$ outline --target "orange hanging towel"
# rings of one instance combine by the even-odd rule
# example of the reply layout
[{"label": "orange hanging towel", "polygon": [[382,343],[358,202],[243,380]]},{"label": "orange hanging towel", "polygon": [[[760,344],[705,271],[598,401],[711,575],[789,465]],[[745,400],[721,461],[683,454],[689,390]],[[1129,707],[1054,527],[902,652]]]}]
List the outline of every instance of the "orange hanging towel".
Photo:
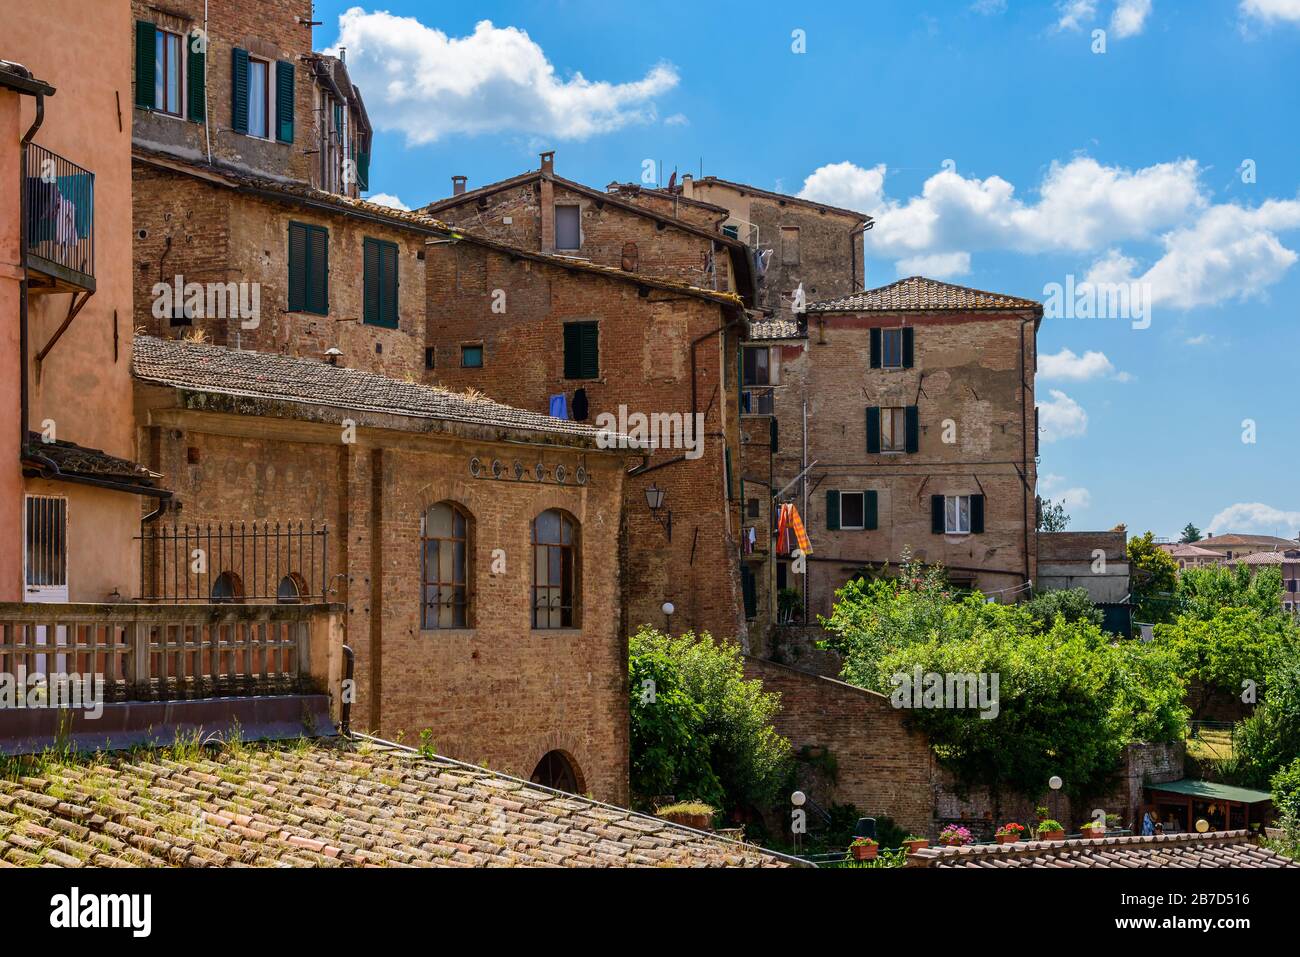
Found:
[{"label": "orange hanging towel", "polygon": [[790,523],[793,529],[798,546],[805,555],[810,555],[813,551],[802,521],[796,507],[792,503],[789,506],[790,514]]}]

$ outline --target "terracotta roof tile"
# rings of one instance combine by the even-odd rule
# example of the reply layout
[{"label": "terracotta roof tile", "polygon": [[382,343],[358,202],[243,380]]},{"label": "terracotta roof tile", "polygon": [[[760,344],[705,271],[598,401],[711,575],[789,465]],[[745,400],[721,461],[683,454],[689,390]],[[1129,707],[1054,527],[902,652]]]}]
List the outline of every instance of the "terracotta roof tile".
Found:
[{"label": "terracotta roof tile", "polygon": [[1034,311],[1041,316],[1042,304],[1035,301],[943,282],[914,275],[887,285],[831,300],[808,304],[807,312],[925,312],[948,311]]},{"label": "terracotta roof tile", "polygon": [[1142,868],[1160,867],[1183,868],[1225,867],[1240,868],[1297,868],[1300,863],[1255,844],[1246,830],[1168,835],[1107,837],[1098,839],[1074,839],[1061,842],[1034,841],[1005,845],[977,845],[929,848],[913,852],[908,859],[909,866],[941,868],[1102,868],[1119,867]]},{"label": "terracotta roof tile", "polygon": [[334,740],[302,748],[279,746],[200,754],[188,760],[121,755],[84,764],[49,765],[38,777],[0,781],[0,865],[115,866],[301,866],[306,867],[415,866],[789,866],[799,862],[757,848],[459,763],[383,743]]}]

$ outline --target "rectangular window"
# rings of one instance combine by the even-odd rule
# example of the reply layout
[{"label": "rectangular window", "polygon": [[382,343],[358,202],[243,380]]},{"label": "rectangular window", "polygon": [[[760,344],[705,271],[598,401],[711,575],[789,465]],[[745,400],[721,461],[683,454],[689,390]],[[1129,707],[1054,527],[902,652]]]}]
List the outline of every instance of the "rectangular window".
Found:
[{"label": "rectangular window", "polygon": [[865,504],[863,492],[840,492],[840,529],[845,530],[862,530],[865,526]]},{"label": "rectangular window", "polygon": [[782,226],[780,230],[781,242],[781,260],[783,264],[799,264],[800,260],[799,237],[800,231],[798,227],[788,227]]},{"label": "rectangular window", "polygon": [[154,101],[156,110],[181,117],[183,45],[180,35],[157,29],[155,36],[155,84]]},{"label": "rectangular window", "polygon": [[882,329],[882,368],[903,368],[903,331],[900,327],[896,329]]},{"label": "rectangular window", "polygon": [[881,422],[881,452],[903,452],[906,448],[905,407],[887,407],[880,410]]},{"label": "rectangular window", "polygon": [[944,502],[945,510],[945,534],[967,534],[971,532],[971,495],[959,495],[957,496],[945,496]]},{"label": "rectangular window", "polygon": [[744,391],[741,395],[741,408],[742,414],[763,415],[774,415],[774,395],[771,389],[759,391]]},{"label": "rectangular window", "polygon": [[328,316],[328,232],[325,227],[302,223],[290,222],[289,227],[289,277],[288,308],[289,312],[305,312]]},{"label": "rectangular window", "polygon": [[481,368],[483,365],[483,345],[461,345],[461,366],[464,368]]},{"label": "rectangular window", "polygon": [[743,385],[770,385],[770,351],[768,347],[750,347],[743,350]]},{"label": "rectangular window", "polygon": [[398,248],[395,243],[366,237],[363,241],[363,323],[393,328],[398,328]]},{"label": "rectangular window", "polygon": [[597,322],[572,322],[564,324],[564,378],[569,379],[597,379],[599,375],[599,328]]},{"label": "rectangular window", "polygon": [[269,62],[249,58],[248,66],[248,134],[263,138],[270,138],[270,103]]},{"label": "rectangular window", "polygon": [[25,540],[24,559],[26,600],[46,600],[67,601],[67,498],[50,496],[30,495],[25,498],[24,534]]},{"label": "rectangular window", "polygon": [[555,217],[555,244],[557,250],[575,251],[581,249],[580,208],[575,205],[558,205],[554,207]]},{"label": "rectangular window", "polygon": [[760,503],[758,499],[747,499],[747,517],[754,519],[760,518]]},{"label": "rectangular window", "polygon": [[436,356],[435,347],[425,347],[425,367],[428,371],[434,369],[436,364]]}]

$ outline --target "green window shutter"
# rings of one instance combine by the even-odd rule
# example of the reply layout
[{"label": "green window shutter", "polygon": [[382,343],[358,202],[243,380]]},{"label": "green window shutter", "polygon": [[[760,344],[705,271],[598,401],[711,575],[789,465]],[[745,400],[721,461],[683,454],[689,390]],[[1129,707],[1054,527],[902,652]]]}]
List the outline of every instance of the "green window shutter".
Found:
[{"label": "green window shutter", "polygon": [[235,132],[247,134],[249,114],[249,56],[247,51],[239,48],[232,48],[232,127]]},{"label": "green window shutter", "polygon": [[595,379],[599,377],[599,328],[596,322],[576,322],[564,324],[564,378],[569,379]]},{"label": "green window shutter", "polygon": [[864,530],[875,530],[878,526],[878,494],[875,490],[864,491]]},{"label": "green window shutter", "polygon": [[840,492],[835,490],[831,490],[826,492],[826,526],[828,530],[836,531],[840,529]]},{"label": "green window shutter", "polygon": [[902,358],[903,368],[912,368],[914,364],[914,328],[907,327],[902,330],[902,336],[903,354]]},{"label": "green window shutter", "polygon": [[880,424],[880,407],[867,407],[866,412],[866,424],[867,452],[872,454],[880,452],[881,433]]},{"label": "green window shutter", "polygon": [[881,358],[882,354],[882,332],[880,328],[872,328],[870,331],[870,368],[881,368],[882,364]]},{"label": "green window shutter", "polygon": [[945,530],[945,496],[941,495],[931,495],[931,504],[932,533],[943,535]]},{"label": "green window shutter", "polygon": [[385,325],[395,329],[398,325],[398,249],[395,243],[387,242],[380,244],[380,305],[381,319]]},{"label": "green window shutter", "polygon": [[356,161],[356,171],[358,187],[360,191],[369,191],[368,179],[369,169],[369,150],[359,152]]},{"label": "green window shutter", "polygon": [[564,379],[575,379],[580,378],[581,366],[581,333],[577,323],[564,324],[563,330],[564,342]]},{"label": "green window shutter", "polygon": [[294,118],[295,108],[295,71],[293,62],[281,60],[276,62],[276,137],[279,142],[293,143],[295,128]]},{"label": "green window shutter", "polygon": [[187,114],[190,121],[202,124],[206,118],[206,72],[206,54],[203,49],[195,50],[197,38],[193,33],[185,37],[187,82]]},{"label": "green window shutter", "polygon": [[916,405],[905,407],[905,450],[909,453],[916,453],[919,449],[919,411]]},{"label": "green window shutter", "polygon": [[152,110],[155,106],[156,64],[156,29],[153,23],[143,21],[136,21],[135,101],[136,106]]},{"label": "green window shutter", "polygon": [[381,324],[380,294],[380,250],[378,241],[366,237],[363,241],[363,322],[367,324]]},{"label": "green window shutter", "polygon": [[307,299],[308,252],[307,227],[302,224],[290,222],[289,227],[288,309],[291,313],[305,310]]},{"label": "green window shutter", "polygon": [[323,227],[311,225],[308,229],[308,257],[309,269],[306,310],[321,315],[328,315],[329,309],[328,283],[329,279],[328,250],[328,231]]},{"label": "green window shutter", "polygon": [[981,494],[971,496],[970,517],[971,532],[974,534],[980,534],[984,532],[985,506],[985,496]]},{"label": "green window shutter", "polygon": [[599,328],[596,322],[582,324],[582,358],[581,377],[585,379],[595,379],[599,377]]}]

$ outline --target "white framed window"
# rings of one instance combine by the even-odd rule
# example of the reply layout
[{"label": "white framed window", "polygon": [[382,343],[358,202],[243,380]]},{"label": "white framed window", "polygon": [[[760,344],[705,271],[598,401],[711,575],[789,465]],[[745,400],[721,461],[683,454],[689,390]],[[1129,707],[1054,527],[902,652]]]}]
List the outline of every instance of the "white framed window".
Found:
[{"label": "white framed window", "polygon": [[971,530],[971,495],[958,495],[956,496],[945,496],[945,534],[969,534]]},{"label": "white framed window", "polygon": [[248,61],[248,133],[253,136],[270,139],[271,121],[271,71],[269,62],[250,57]]},{"label": "white framed window", "polygon": [[905,408],[901,407],[885,407],[880,409],[881,443],[881,452],[901,452],[906,450],[906,444]]},{"label": "white framed window", "polygon": [[863,530],[865,526],[866,507],[865,500],[865,493],[860,491],[854,492],[840,491],[840,530]]},{"label": "white framed window", "polygon": [[158,28],[155,33],[155,85],[154,102],[156,111],[179,117],[183,115],[183,82],[184,44],[181,36]]}]

